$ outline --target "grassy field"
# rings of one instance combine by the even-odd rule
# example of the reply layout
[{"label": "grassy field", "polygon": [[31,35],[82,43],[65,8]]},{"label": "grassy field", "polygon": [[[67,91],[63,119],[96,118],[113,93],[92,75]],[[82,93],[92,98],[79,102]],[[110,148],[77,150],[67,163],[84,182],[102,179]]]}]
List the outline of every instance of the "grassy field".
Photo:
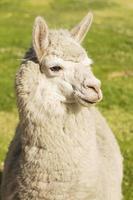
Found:
[{"label": "grassy field", "polygon": [[7,147],[11,139],[18,120],[16,106],[14,90],[14,79],[16,71],[19,66],[20,60],[31,42],[31,36],[32,26],[35,16],[40,15],[44,16],[48,22],[50,27],[56,28],[60,27],[69,28],[79,21],[90,9],[94,14],[94,22],[90,32],[87,36],[83,45],[87,49],[88,53],[94,60],[94,73],[101,79],[104,96],[103,102],[99,106],[102,112],[107,119],[117,138],[121,148],[124,158],[124,177],[123,186],[124,200],[133,200],[133,58],[132,54],[133,46],[133,0],[57,0],[25,0],[21,1],[15,0],[1,0],[0,3],[0,168],[2,168],[3,161],[7,150]]}]

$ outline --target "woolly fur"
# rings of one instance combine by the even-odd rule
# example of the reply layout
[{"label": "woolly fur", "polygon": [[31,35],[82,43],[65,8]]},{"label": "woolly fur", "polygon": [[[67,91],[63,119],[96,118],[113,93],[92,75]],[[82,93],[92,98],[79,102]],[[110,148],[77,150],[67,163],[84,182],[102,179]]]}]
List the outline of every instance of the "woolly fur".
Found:
[{"label": "woolly fur", "polygon": [[[55,77],[49,77],[45,70],[41,71],[41,66],[36,55],[36,49],[32,47],[27,53],[23,62],[16,76],[16,93],[20,120],[6,158],[2,183],[2,200],[122,200],[121,190],[122,174],[122,157],[116,140],[106,121],[94,105],[84,106],[77,102],[72,94],[73,88],[69,85],[73,83],[78,88],[83,88],[87,99],[96,99],[96,92],[91,88],[86,89],[83,86],[83,80],[87,80],[87,83],[99,87],[99,82],[93,74],[90,66],[91,62],[85,51],[76,40],[72,38],[70,32],[63,30],[50,30],[48,36],[49,44],[42,61],[43,65],[52,62],[54,58],[58,64],[61,60],[63,66],[68,65],[62,70],[66,70],[65,75],[59,75]],[[89,67],[84,66],[86,61]],[[61,83],[63,88],[60,90]]]}]

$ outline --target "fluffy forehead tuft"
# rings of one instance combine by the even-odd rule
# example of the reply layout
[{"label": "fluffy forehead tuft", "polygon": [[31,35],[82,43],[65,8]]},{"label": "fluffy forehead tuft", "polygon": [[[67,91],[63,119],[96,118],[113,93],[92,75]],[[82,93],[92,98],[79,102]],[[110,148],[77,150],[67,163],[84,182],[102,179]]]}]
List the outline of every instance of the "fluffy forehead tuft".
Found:
[{"label": "fluffy forehead tuft", "polygon": [[50,30],[49,37],[50,44],[47,50],[47,52],[50,56],[50,54],[55,55],[63,59],[64,60],[76,62],[80,62],[86,58],[87,57],[87,53],[86,52],[71,36],[69,32],[70,31],[59,29],[61,30]]}]

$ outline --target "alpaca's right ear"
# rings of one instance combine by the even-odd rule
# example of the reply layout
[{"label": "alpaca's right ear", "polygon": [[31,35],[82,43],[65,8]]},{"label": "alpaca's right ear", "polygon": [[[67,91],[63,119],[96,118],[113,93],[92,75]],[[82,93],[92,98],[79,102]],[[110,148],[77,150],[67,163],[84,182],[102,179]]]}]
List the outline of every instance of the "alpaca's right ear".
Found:
[{"label": "alpaca's right ear", "polygon": [[38,18],[37,16],[34,23],[33,32],[33,36],[32,40],[33,46],[34,49],[38,59],[38,61],[41,61],[41,59],[45,52],[47,47],[48,47],[48,42],[49,44],[48,37],[48,27],[46,23],[42,17],[38,16]]}]

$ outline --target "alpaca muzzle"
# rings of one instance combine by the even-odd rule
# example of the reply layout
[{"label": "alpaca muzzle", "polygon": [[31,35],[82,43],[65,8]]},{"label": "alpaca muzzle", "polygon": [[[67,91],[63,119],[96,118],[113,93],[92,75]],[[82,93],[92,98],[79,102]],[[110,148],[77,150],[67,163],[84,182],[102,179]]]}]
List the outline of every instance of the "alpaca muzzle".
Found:
[{"label": "alpaca muzzle", "polygon": [[75,95],[75,97],[78,101],[80,103],[86,106],[88,105],[86,104],[93,104],[101,101],[103,96],[102,97],[102,92],[100,88],[100,84],[96,84],[98,85],[94,84],[93,85],[91,84],[86,84],[88,85],[83,85],[79,91],[79,89],[75,89],[74,97]]},{"label": "alpaca muzzle", "polygon": [[92,88],[92,86],[88,86],[87,89],[82,89],[82,94],[81,99],[85,101],[85,102],[92,103],[96,103],[102,100],[102,94],[101,89],[93,86]]}]

